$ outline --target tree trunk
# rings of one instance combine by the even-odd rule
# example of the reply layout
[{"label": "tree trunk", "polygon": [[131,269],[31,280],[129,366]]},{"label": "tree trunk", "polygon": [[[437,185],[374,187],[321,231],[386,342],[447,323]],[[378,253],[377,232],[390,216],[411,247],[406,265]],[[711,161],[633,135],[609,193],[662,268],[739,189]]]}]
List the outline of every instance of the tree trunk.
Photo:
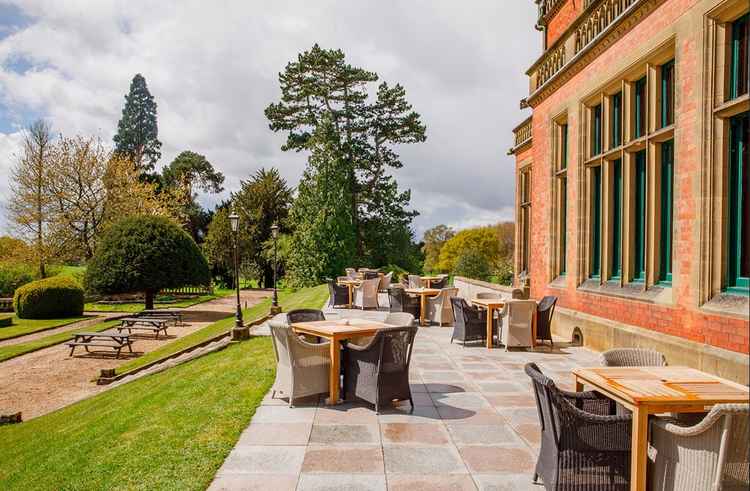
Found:
[{"label": "tree trunk", "polygon": [[154,308],[154,302],[155,292],[152,290],[146,290],[145,293],[145,309],[149,310]]}]

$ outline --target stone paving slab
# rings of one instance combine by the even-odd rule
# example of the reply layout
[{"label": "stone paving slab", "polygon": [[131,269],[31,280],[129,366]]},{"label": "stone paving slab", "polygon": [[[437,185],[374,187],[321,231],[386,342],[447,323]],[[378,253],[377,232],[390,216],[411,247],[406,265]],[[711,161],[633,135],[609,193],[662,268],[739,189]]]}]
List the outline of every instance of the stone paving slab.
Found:
[{"label": "stone paving slab", "polygon": [[[267,394],[252,420],[211,485],[211,490],[406,490],[410,491],[429,490],[542,490],[543,486],[531,482],[538,451],[540,434],[537,412],[530,382],[523,371],[524,363],[534,361],[563,387],[572,388],[572,367],[599,365],[598,354],[587,349],[556,344],[555,350],[543,346],[533,351],[489,350],[478,344],[465,346],[450,342],[451,328],[428,327],[419,329],[414,348],[410,377],[415,405],[413,413],[408,403],[383,409],[379,415],[367,404],[352,402],[328,407],[315,397],[289,408],[286,400],[273,399]],[[386,314],[382,311],[328,310],[326,316],[383,320]],[[268,334],[267,326],[260,326],[254,334]]]}]

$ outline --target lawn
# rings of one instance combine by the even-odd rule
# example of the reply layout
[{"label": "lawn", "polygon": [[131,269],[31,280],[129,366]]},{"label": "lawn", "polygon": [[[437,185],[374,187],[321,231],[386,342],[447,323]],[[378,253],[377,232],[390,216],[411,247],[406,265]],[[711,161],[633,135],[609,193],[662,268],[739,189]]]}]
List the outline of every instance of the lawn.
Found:
[{"label": "lawn", "polygon": [[88,318],[85,316],[81,316],[65,318],[49,319],[23,319],[13,316],[12,326],[0,328],[0,340],[7,339],[29,334],[40,331],[64,326]]},{"label": "lawn", "polygon": [[273,381],[274,363],[270,338],[255,338],[166,371],[143,378],[22,424],[0,428],[0,454],[7,456],[0,467],[0,488],[31,490],[72,489],[89,490],[129,490],[144,489],[204,490],[234,445]]},{"label": "lawn", "polygon": [[[155,302],[154,308],[184,308],[209,301],[218,298],[224,297],[232,294],[235,290],[215,288],[213,295],[203,295],[192,298],[184,299],[169,303],[163,303]],[[112,312],[133,313],[142,311],[145,307],[143,302],[139,302],[116,304],[99,304],[91,302],[84,305],[84,310],[88,312]]]},{"label": "lawn", "polygon": [[31,352],[64,342],[70,339],[73,332],[96,332],[104,330],[119,324],[119,321],[106,321],[94,325],[50,335],[32,341],[0,347],[0,362]]},{"label": "lawn", "polygon": [[[184,337],[180,338],[153,351],[147,353],[122,365],[115,370],[118,374],[134,369],[202,342],[230,330],[234,324],[234,315],[211,324]],[[321,308],[328,297],[328,290],[325,284],[312,288],[307,288],[294,291],[279,291],[279,302],[283,310],[287,311],[299,308]],[[252,307],[243,310],[243,319],[248,322],[267,314],[271,305],[271,299],[266,299]]]}]

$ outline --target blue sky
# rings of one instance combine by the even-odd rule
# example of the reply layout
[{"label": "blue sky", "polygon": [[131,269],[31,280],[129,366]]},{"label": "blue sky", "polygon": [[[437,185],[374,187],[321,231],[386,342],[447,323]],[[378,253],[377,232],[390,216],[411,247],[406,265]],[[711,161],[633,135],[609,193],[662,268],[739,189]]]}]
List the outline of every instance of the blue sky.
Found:
[{"label": "blue sky", "polygon": [[417,234],[440,222],[457,228],[513,218],[513,159],[504,154],[511,144],[511,129],[527,115],[517,108],[528,87],[524,72],[541,51],[541,34],[533,29],[537,9],[531,0],[509,2],[482,0],[464,3],[451,0],[373,1],[319,0],[312,2],[285,0],[274,2],[244,1],[224,2],[221,9],[208,8],[203,0],[145,2],[110,0],[0,0],[0,202],[9,194],[8,173],[21,142],[20,129],[41,116],[51,123],[55,134],[97,136],[109,145],[133,74],[143,73],[157,102],[164,165],[186,148],[204,154],[227,177],[225,194],[200,198],[209,206],[223,198],[258,167],[276,166],[293,187],[305,166],[305,155],[281,152],[282,135],[270,132],[262,110],[279,96],[277,75],[288,61],[317,42],[326,48],[342,48],[352,64],[377,72],[384,81],[405,85],[407,96],[427,126],[428,142],[399,149],[405,166],[395,174],[401,187],[412,189],[412,206],[422,214],[414,221]]}]

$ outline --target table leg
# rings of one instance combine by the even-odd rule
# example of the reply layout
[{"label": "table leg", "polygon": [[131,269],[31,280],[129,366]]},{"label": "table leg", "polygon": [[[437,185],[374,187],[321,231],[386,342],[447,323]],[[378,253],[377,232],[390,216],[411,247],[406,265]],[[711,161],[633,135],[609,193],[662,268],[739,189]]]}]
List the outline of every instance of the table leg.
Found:
[{"label": "table leg", "polygon": [[339,397],[340,367],[340,340],[334,337],[335,338],[330,339],[330,349],[331,363],[329,377],[329,397],[326,402],[330,405],[334,405],[338,403]]},{"label": "table leg", "polygon": [[425,326],[426,324],[425,314],[426,312],[426,295],[420,295],[420,325]]},{"label": "table leg", "polygon": [[537,326],[537,311],[535,310],[532,317],[532,347],[536,347]]},{"label": "table leg", "polygon": [[630,487],[631,491],[646,491],[646,486],[647,453],[648,437],[648,411],[644,408],[640,406],[636,406],[633,411],[632,416],[631,470],[631,483]]},{"label": "table leg", "polygon": [[493,337],[492,339],[493,331],[493,311],[492,307],[487,306],[487,310],[486,333],[487,338],[486,339],[486,347],[490,350],[493,346]]},{"label": "table leg", "polygon": [[574,374],[574,380],[575,392],[582,392],[583,390],[583,383],[581,383],[577,375]]},{"label": "table leg", "polygon": [[349,302],[347,306],[347,308],[351,309],[353,305],[353,285],[349,284],[348,285],[348,294]]}]

